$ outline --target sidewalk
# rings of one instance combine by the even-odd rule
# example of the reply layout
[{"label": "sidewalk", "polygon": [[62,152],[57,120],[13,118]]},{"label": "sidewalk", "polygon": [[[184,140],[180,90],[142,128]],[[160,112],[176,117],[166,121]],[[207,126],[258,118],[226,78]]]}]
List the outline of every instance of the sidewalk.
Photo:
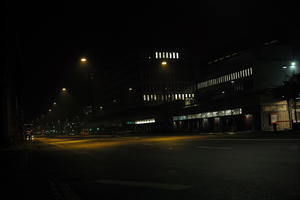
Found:
[{"label": "sidewalk", "polygon": [[3,191],[1,195],[8,199],[18,199],[21,197],[27,199],[43,199],[47,200],[53,199],[47,178],[40,174],[34,172],[30,167],[30,153],[26,147],[26,144],[20,144],[19,146],[15,146],[7,148],[0,148],[1,167],[1,171],[0,180],[2,180],[2,184],[1,191]]}]

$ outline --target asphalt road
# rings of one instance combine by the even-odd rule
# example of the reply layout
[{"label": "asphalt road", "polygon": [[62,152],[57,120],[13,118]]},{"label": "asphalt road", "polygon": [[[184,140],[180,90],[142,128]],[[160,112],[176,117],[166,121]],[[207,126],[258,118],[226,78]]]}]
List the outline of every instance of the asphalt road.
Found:
[{"label": "asphalt road", "polygon": [[105,138],[38,138],[32,143],[28,144],[20,159],[14,171],[18,175],[9,175],[10,180],[6,186],[12,188],[26,185],[22,191],[24,197],[56,200],[61,199],[161,199],[223,199],[266,199],[279,200],[300,199],[300,139],[210,139],[204,136],[177,136],[175,137],[127,137]]}]

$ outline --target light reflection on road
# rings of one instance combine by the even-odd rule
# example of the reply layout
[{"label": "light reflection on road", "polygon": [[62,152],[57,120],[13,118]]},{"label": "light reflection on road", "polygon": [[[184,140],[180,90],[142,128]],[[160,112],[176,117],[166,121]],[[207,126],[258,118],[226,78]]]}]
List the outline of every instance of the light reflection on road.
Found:
[{"label": "light reflection on road", "polygon": [[79,138],[61,138],[37,137],[36,140],[41,142],[45,144],[53,145],[60,148],[75,149],[87,149],[98,148],[118,146],[119,145],[138,144],[159,143],[174,144],[179,141],[187,140],[192,139],[204,139],[208,136],[164,136],[158,137],[160,136],[156,136],[154,137],[128,137],[106,138],[83,138],[85,139]]}]

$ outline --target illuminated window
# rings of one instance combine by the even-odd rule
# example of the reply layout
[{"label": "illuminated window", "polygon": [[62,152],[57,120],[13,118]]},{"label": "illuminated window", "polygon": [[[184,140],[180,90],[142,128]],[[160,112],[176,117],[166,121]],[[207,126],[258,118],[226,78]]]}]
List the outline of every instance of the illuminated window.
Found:
[{"label": "illuminated window", "polygon": [[250,69],[250,75],[254,74],[253,73],[252,70],[252,66]]},{"label": "illuminated window", "polygon": [[155,57],[157,60],[158,56],[158,52],[155,52]]},{"label": "illuminated window", "polygon": [[176,58],[179,59],[179,53],[177,51],[176,56]]},{"label": "illuminated window", "polygon": [[143,95],[143,100],[146,101],[146,95]]},{"label": "illuminated window", "polygon": [[191,98],[191,94],[188,94],[188,97]]},{"label": "illuminated window", "polygon": [[157,98],[156,95],[154,95],[154,99],[156,102]]},{"label": "illuminated window", "polygon": [[186,99],[188,96],[188,94],[185,94]]},{"label": "illuminated window", "polygon": [[172,58],[172,53],[170,52],[169,54],[169,58]]},{"label": "illuminated window", "polygon": [[147,101],[150,101],[149,95],[147,95]]},{"label": "illuminated window", "polygon": [[193,99],[194,98],[194,94],[192,94]]},{"label": "illuminated window", "polygon": [[173,54],[173,59],[175,59],[176,58],[175,53],[176,52],[171,53]]},{"label": "illuminated window", "polygon": [[163,58],[165,58],[165,52],[163,52]]},{"label": "illuminated window", "polygon": [[159,58],[161,58],[161,52],[159,52]]},{"label": "illuminated window", "polygon": [[150,95],[150,100],[153,100],[153,95]]},{"label": "illuminated window", "polygon": [[177,94],[175,94],[175,100],[179,99],[178,98]]},{"label": "illuminated window", "polygon": [[178,98],[181,99],[181,94],[178,94]]},{"label": "illuminated window", "polygon": [[166,58],[169,58],[169,55],[167,51],[166,54]]}]

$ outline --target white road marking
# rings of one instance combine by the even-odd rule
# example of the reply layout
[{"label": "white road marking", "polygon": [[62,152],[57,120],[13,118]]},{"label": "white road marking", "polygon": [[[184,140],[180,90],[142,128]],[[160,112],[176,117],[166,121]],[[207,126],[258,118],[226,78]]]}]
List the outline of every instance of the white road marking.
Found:
[{"label": "white road marking", "polygon": [[126,186],[137,187],[142,187],[159,189],[172,190],[181,190],[186,189],[192,187],[188,185],[174,184],[161,183],[151,182],[145,182],[131,181],[113,180],[97,180],[96,183],[105,184],[109,184]]}]

